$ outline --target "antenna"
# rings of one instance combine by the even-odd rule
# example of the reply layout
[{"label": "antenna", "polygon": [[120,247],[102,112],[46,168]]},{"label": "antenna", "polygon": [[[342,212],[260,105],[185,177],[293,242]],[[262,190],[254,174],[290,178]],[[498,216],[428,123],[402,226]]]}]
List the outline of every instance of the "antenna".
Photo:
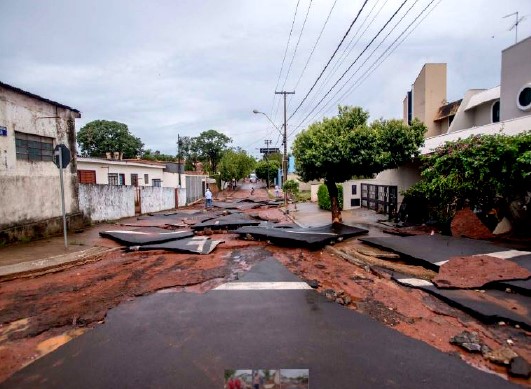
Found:
[{"label": "antenna", "polygon": [[509,18],[507,17],[515,16],[515,21],[514,23],[508,31],[512,31],[514,28],[515,32],[515,45],[518,41],[518,27],[519,23],[523,21],[525,18],[525,16],[523,16],[519,18],[519,13],[517,10],[516,12],[509,14],[503,17],[504,18]]}]

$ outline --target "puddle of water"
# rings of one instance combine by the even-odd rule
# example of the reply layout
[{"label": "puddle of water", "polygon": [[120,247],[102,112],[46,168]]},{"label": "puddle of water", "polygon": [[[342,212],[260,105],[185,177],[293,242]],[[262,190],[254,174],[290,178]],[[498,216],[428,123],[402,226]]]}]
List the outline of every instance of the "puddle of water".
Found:
[{"label": "puddle of water", "polygon": [[37,345],[36,349],[40,357],[54,351],[58,348],[76,337],[81,335],[88,330],[84,328],[78,328],[73,330],[72,330],[58,336],[53,337],[45,340]]}]

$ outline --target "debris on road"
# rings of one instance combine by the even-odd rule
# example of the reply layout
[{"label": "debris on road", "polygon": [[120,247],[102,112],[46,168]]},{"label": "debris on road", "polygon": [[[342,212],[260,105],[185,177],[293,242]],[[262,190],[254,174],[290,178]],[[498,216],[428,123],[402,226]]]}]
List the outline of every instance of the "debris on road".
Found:
[{"label": "debris on road", "polygon": [[194,236],[193,231],[179,231],[171,232],[163,229],[164,232],[155,232],[133,231],[120,231],[116,230],[114,231],[104,231],[100,232],[100,236],[114,240],[124,245],[131,246],[160,243],[186,238]]},{"label": "debris on road", "polygon": [[191,238],[187,238],[156,244],[148,244],[137,246],[131,246],[127,249],[130,251],[140,251],[161,250],[172,251],[182,253],[200,254],[204,255],[209,254],[221,243],[224,241],[220,240],[214,240],[208,237],[195,237]]},{"label": "debris on road", "polygon": [[263,226],[253,227],[243,227],[234,231],[244,237],[249,235],[256,239],[261,239],[268,240],[276,244],[295,247],[307,247],[312,249],[316,249],[337,241],[358,235],[364,234],[368,232],[367,230],[342,224],[331,224],[323,227],[305,228],[277,228],[273,226],[261,227]]}]

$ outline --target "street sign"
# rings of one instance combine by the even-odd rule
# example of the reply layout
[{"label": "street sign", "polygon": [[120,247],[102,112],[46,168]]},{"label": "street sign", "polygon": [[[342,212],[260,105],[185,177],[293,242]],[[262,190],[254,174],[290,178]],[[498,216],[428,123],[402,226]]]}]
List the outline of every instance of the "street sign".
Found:
[{"label": "street sign", "polygon": [[260,153],[265,154],[279,153],[280,152],[279,148],[260,148]]},{"label": "street sign", "polygon": [[[57,167],[60,168],[66,168],[70,162],[71,158],[70,150],[63,144],[57,144],[54,150],[54,158],[53,160]],[[60,153],[61,155],[62,158],[60,158]],[[61,163],[62,161],[62,167],[61,165],[60,161]]]}]

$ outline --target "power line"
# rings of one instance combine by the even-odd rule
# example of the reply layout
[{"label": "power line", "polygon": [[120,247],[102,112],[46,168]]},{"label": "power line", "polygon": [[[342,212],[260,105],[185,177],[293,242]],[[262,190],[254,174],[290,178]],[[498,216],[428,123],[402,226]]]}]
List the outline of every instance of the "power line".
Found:
[{"label": "power line", "polygon": [[[298,0],[296,6],[288,38],[280,70],[275,88],[276,91],[278,87],[279,86],[280,80],[284,66],[286,57],[294,26],[297,14],[300,1],[301,0]],[[271,114],[272,114],[276,97],[276,95],[273,95],[273,101],[271,107]]]},{"label": "power line", "polygon": [[354,61],[345,71],[341,76],[321,99],[317,104],[310,112],[302,121],[301,123],[305,121],[317,108],[322,102],[330,93],[344,77],[355,64],[358,60],[372,44],[375,40],[387,26],[394,18],[405,4],[409,0],[404,0],[400,6],[393,14],[384,25],[366,46],[362,52],[358,56]]},{"label": "power line", "polygon": [[312,98],[308,102],[308,107],[310,108],[300,115],[302,116],[306,115],[309,110],[314,104],[323,90],[326,88],[330,80],[336,73],[340,66],[350,54],[354,48],[358,43],[379,14],[382,10],[386,3],[385,1],[360,35],[352,47],[351,46],[352,43],[357,36],[360,31],[366,23],[376,7],[381,0],[377,0],[371,8],[361,24],[356,31],[343,51],[340,56],[334,64],[332,68],[324,78],[324,80],[316,90]]},{"label": "power line", "polygon": [[323,75],[330,63],[333,59],[341,46],[360,15],[368,1],[369,0],[365,0],[362,6],[357,14],[355,18],[350,25],[340,42],[334,51],[332,55],[323,69],[308,92],[294,111],[289,118],[290,119],[295,115],[307,98]]},{"label": "power line", "polygon": [[[297,42],[294,49],[293,55],[292,55],[290,63],[288,67],[283,84],[281,88],[283,90],[289,77],[290,72],[297,53],[298,48],[302,37],[304,32],[305,27],[308,17],[312,4],[313,0],[310,0],[301,29]],[[276,107],[275,111],[272,116],[275,117],[278,111],[278,109],[280,105],[280,99],[279,102]],[[278,88],[278,84],[276,88],[275,90],[279,89]]]},{"label": "power line", "polygon": [[322,28],[321,29],[316,41],[311,51],[310,55],[309,55],[302,71],[297,81],[293,90],[296,90],[305,72],[312,57],[317,46],[326,27],[332,13],[336,5],[337,1],[338,0],[335,0],[330,10]]},{"label": "power line", "polygon": [[[434,2],[436,0],[431,0],[429,3],[413,20],[395,39],[380,55],[356,81],[352,86],[335,101],[333,105],[330,104],[337,95],[337,92],[327,105],[313,116],[312,121],[321,113],[325,113],[332,109],[335,105],[363,83],[370,75],[375,72],[387,58],[402,44],[442,1],[440,0],[419,20],[419,19],[428,9]],[[408,31],[415,22],[416,24],[408,33]],[[297,126],[302,128],[302,124],[306,119]],[[288,137],[292,136],[293,132],[288,136]],[[345,85],[350,81],[351,77]]]}]

